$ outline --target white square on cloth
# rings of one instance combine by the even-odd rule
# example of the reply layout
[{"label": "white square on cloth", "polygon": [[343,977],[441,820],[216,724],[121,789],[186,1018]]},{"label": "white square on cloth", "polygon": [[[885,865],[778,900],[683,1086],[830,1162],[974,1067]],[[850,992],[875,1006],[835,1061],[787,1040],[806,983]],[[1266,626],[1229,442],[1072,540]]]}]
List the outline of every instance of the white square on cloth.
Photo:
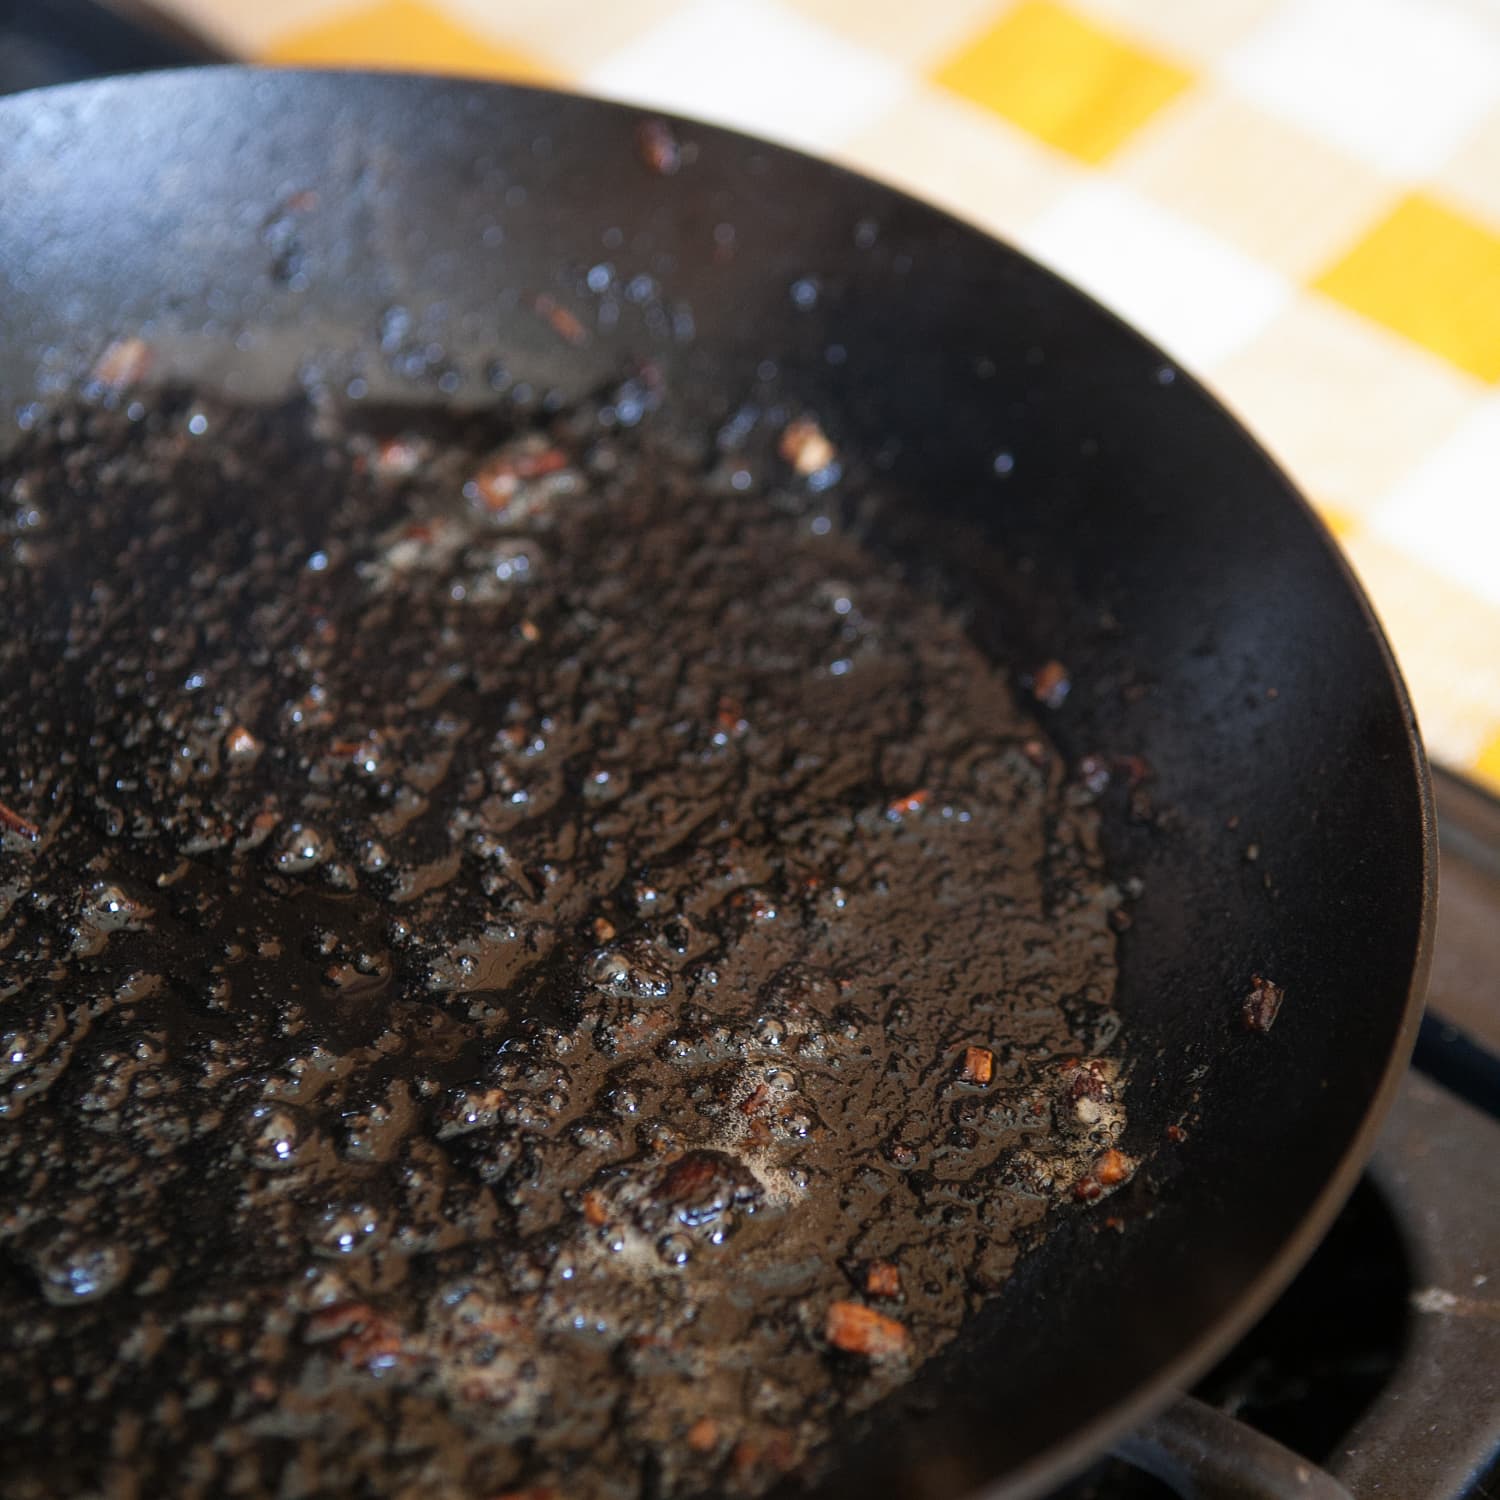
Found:
[{"label": "white square on cloth", "polygon": [[1258,102],[1393,175],[1414,175],[1433,171],[1484,116],[1500,88],[1500,39],[1486,27],[1439,0],[1303,0],[1287,6],[1230,54],[1225,63],[1226,76]]},{"label": "white square on cloth", "polygon": [[1023,249],[1106,304],[1195,372],[1205,372],[1258,334],[1292,295],[1291,284],[1216,237],[1122,186],[1099,178],[1078,187],[1018,235]]},{"label": "white square on cloth", "polygon": [[1500,603],[1500,398],[1491,398],[1423,461],[1374,508],[1370,519],[1378,534],[1494,605]]},{"label": "white square on cloth", "polygon": [[695,0],[580,79],[585,89],[731,126],[812,151],[827,151],[876,118],[905,92],[909,84],[895,65],[848,42],[771,0]]}]

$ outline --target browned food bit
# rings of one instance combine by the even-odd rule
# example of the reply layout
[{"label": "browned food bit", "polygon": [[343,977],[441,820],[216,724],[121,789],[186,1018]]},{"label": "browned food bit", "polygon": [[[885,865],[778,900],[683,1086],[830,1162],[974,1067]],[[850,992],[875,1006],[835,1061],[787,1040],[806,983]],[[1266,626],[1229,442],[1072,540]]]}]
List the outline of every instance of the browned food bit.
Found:
[{"label": "browned food bit", "polygon": [[306,1341],[315,1343],[341,1336],[364,1324],[378,1315],[367,1303],[349,1301],[337,1303],[317,1310],[309,1315],[304,1325],[304,1337]]},{"label": "browned food bit", "polygon": [[808,477],[826,468],[834,462],[838,452],[816,421],[810,418],[798,418],[789,423],[783,431],[778,446],[779,455],[801,476]]},{"label": "browned food bit", "polygon": [[871,1262],[866,1271],[865,1288],[867,1295],[885,1298],[896,1298],[902,1294],[902,1286],[899,1268],[891,1262],[877,1260]]},{"label": "browned food bit", "polygon": [[727,736],[740,737],[748,731],[749,725],[744,713],[743,706],[735,699],[727,697],[720,697],[715,721],[719,732]]},{"label": "browned food bit", "polygon": [[334,1347],[338,1358],[346,1364],[374,1373],[411,1363],[418,1355],[404,1340],[397,1323],[364,1302],[344,1302],[320,1309],[309,1316],[304,1326],[304,1338],[313,1344],[336,1339]]},{"label": "browned food bit", "polygon": [[0,803],[0,826],[35,843],[40,837],[40,831],[37,825],[24,818],[3,803]]},{"label": "browned food bit", "polygon": [[557,302],[551,295],[543,293],[534,298],[533,307],[537,314],[564,340],[575,347],[585,345],[589,340],[588,332],[577,316]]},{"label": "browned food bit", "polygon": [[376,473],[386,477],[403,477],[414,473],[420,465],[422,457],[422,448],[416,443],[404,438],[390,438],[382,441],[376,446]]},{"label": "browned food bit", "polygon": [[846,1301],[836,1301],[829,1306],[825,1322],[825,1337],[832,1347],[876,1361],[904,1356],[909,1352],[910,1342],[906,1328],[898,1321],[862,1304]]},{"label": "browned food bit", "polygon": [[152,351],[147,343],[139,337],[130,337],[112,342],[102,353],[92,369],[91,378],[99,384],[111,389],[123,389],[140,383],[149,372],[153,359]]},{"label": "browned food bit", "polygon": [[1180,1125],[1175,1123],[1167,1125],[1166,1132],[1167,1138],[1175,1144],[1179,1144],[1187,1140],[1187,1131]]},{"label": "browned food bit", "polygon": [[926,805],[930,798],[930,792],[924,788],[919,788],[911,793],[893,800],[887,805],[886,814],[889,819],[898,820],[905,816],[920,812]]},{"label": "browned food bit", "polygon": [[336,1352],[343,1362],[355,1368],[374,1374],[414,1363],[418,1355],[406,1345],[397,1326],[390,1319],[378,1318],[359,1326],[339,1341]]},{"label": "browned food bit", "polygon": [[225,737],[224,746],[226,755],[233,761],[243,762],[254,759],[260,753],[261,745],[258,739],[244,725],[234,725]]},{"label": "browned food bit", "polygon": [[718,1423],[711,1418],[706,1416],[698,1419],[688,1430],[685,1437],[686,1444],[692,1451],[702,1454],[713,1452],[720,1442],[720,1431]]},{"label": "browned food bit", "polygon": [[269,807],[256,813],[251,819],[245,833],[239,842],[239,847],[246,850],[255,848],[263,844],[282,819],[280,813]]},{"label": "browned food bit", "polygon": [[744,1438],[736,1445],[729,1460],[736,1477],[742,1482],[757,1480],[768,1472],[774,1474],[783,1473],[793,1467],[796,1461],[796,1450],[787,1434],[773,1431],[762,1440]]},{"label": "browned food bit", "polygon": [[671,1162],[655,1183],[654,1190],[637,1205],[636,1218],[643,1225],[658,1223],[660,1207],[680,1224],[691,1228],[719,1224],[727,1228],[728,1222],[740,1208],[753,1213],[763,1196],[763,1189],[746,1167],[736,1158],[722,1151],[694,1150]]},{"label": "browned food bit", "polygon": [[608,1222],[608,1210],[601,1195],[596,1191],[591,1190],[584,1193],[582,1200],[582,1210],[585,1221],[594,1227],[601,1227]]},{"label": "browned food bit", "polygon": [[1046,662],[1036,670],[1033,678],[1032,689],[1035,698],[1046,707],[1054,709],[1060,707],[1067,697],[1072,685],[1068,670],[1064,664],[1054,659]]},{"label": "browned food bit", "polygon": [[1284,999],[1284,992],[1282,988],[1259,974],[1253,974],[1251,980],[1251,989],[1242,1002],[1242,1015],[1245,1026],[1251,1031],[1263,1034],[1269,1032],[1274,1024]]},{"label": "browned food bit", "polygon": [[974,1045],[966,1047],[960,1063],[959,1073],[963,1081],[977,1085],[986,1085],[992,1081],[994,1066],[994,1055],[989,1049]]},{"label": "browned food bit", "polygon": [[475,489],[486,507],[494,512],[504,510],[514,498],[523,482],[558,472],[567,466],[567,456],[557,448],[545,448],[538,451],[504,452],[496,455],[479,468],[472,479]]},{"label": "browned food bit", "polygon": [[1124,1153],[1111,1147],[1096,1158],[1090,1171],[1075,1183],[1072,1194],[1081,1202],[1096,1201],[1129,1181],[1137,1169],[1137,1163]]},{"label": "browned food bit", "polygon": [[661,176],[675,175],[682,163],[681,148],[671,127],[666,121],[658,118],[641,120],[636,129],[636,140],[642,161],[653,172]]},{"label": "browned food bit", "polygon": [[738,1107],[741,1113],[750,1116],[757,1114],[767,1103],[770,1093],[769,1087],[766,1083],[762,1082],[757,1084]]}]

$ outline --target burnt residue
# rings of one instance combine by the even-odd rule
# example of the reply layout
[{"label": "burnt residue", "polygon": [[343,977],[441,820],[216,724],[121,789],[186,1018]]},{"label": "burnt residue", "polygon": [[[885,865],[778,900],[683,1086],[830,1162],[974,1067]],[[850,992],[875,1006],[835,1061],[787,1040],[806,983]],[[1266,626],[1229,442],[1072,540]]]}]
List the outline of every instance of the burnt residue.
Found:
[{"label": "burnt residue", "polygon": [[779,447],[774,422],[735,451],[670,430],[654,383],[635,379],[599,403],[521,428],[500,414],[453,423],[388,411],[352,424],[300,405],[262,412],[176,395],[68,408],[30,431],[0,469],[7,630],[0,654],[0,1305],[11,1354],[0,1366],[7,1494],[618,1495],[758,1491],[937,1350],[1002,1283],[1046,1219],[1126,1180],[1113,999],[1115,942],[1091,799],[957,621],[862,544],[833,498],[866,482],[815,425]]}]

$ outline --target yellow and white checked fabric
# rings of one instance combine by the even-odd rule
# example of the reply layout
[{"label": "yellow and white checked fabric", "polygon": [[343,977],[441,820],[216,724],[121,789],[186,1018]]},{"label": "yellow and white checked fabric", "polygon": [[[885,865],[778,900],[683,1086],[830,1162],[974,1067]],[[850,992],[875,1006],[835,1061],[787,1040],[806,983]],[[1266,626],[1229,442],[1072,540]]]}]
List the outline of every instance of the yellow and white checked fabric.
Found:
[{"label": "yellow and white checked fabric", "polygon": [[1016,243],[1109,303],[1212,385],[1287,466],[1340,537],[1393,637],[1433,755],[1500,788],[1500,0],[476,0],[166,0],[180,17],[242,56],[276,62],[394,66],[549,81],[730,124],[834,157],[915,192]]}]

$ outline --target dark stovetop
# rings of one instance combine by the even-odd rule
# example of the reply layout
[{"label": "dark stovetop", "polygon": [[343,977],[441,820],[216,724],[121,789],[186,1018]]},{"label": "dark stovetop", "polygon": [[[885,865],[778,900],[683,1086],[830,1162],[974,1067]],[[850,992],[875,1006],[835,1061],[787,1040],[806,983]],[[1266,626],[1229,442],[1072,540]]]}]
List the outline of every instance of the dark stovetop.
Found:
[{"label": "dark stovetop", "polygon": [[219,60],[220,54],[206,43],[171,24],[157,12],[127,0],[107,8],[87,0],[0,0],[0,94],[112,73],[123,73]]},{"label": "dark stovetop", "polygon": [[[1311,1262],[1269,1314],[1200,1385],[1196,1394],[1323,1466],[1361,1500],[1471,1500],[1500,1496],[1500,922],[1500,805],[1452,777],[1438,774],[1443,887],[1429,1005],[1447,1024],[1428,1021],[1409,1077],[1364,1179]],[[117,0],[108,10],[90,0],[0,0],[0,93],[94,76],[215,60],[214,48],[170,24],[141,0]],[[1165,1486],[1113,1459],[1067,1489],[1057,1500],[1148,1500],[1173,1493]],[[1252,1492],[1232,1486],[1192,1490],[1204,1500],[1254,1500],[1303,1492],[1300,1487]]]}]

